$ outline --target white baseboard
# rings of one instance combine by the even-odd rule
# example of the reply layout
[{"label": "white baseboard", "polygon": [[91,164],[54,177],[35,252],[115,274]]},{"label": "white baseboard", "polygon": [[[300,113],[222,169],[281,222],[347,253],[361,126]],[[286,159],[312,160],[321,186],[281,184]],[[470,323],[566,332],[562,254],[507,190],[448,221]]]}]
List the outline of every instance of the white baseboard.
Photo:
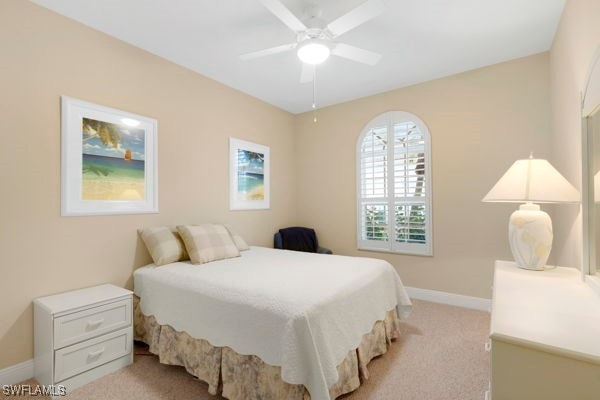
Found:
[{"label": "white baseboard", "polygon": [[33,359],[31,359],[20,363],[0,370],[0,388],[4,385],[13,385],[31,378],[34,376],[34,363]]},{"label": "white baseboard", "polygon": [[407,292],[411,298],[421,300],[451,305],[466,308],[480,310],[489,312],[491,309],[491,300],[483,298],[469,296],[433,290],[410,287],[406,287]]}]

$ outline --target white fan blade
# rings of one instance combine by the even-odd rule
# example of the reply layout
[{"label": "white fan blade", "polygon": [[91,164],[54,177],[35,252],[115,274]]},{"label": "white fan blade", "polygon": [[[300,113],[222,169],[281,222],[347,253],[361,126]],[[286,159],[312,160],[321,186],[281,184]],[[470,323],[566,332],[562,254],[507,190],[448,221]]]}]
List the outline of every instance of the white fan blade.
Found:
[{"label": "white fan blade", "polygon": [[363,63],[369,65],[373,66],[377,64],[381,58],[381,54],[376,53],[353,46],[342,43],[338,43],[332,51],[332,54],[355,61]]},{"label": "white fan blade", "polygon": [[302,63],[302,69],[300,81],[301,83],[305,83],[312,82],[314,78],[315,65],[304,63]]},{"label": "white fan blade", "polygon": [[356,27],[373,18],[383,12],[384,6],[383,0],[369,0],[367,1],[346,14],[338,18],[327,25],[328,30],[336,37]]},{"label": "white fan blade", "polygon": [[298,32],[306,30],[307,28],[293,13],[278,0],[260,0],[262,4],[278,18],[293,31]]},{"label": "white fan blade", "polygon": [[241,60],[249,60],[270,55],[275,54],[294,49],[297,45],[297,43],[292,43],[290,44],[282,45],[253,52],[244,54],[239,56]]}]

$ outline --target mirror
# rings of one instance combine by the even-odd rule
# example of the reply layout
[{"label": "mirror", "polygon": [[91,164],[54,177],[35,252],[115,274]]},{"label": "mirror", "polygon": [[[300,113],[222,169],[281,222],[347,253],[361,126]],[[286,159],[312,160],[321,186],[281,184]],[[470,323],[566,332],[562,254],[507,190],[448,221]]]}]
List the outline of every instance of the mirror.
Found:
[{"label": "mirror", "polygon": [[583,237],[584,251],[584,266],[583,271],[587,276],[589,281],[600,287],[600,47],[590,67],[586,86],[583,94],[582,115],[583,141],[582,139],[583,183],[583,223],[584,233]]}]

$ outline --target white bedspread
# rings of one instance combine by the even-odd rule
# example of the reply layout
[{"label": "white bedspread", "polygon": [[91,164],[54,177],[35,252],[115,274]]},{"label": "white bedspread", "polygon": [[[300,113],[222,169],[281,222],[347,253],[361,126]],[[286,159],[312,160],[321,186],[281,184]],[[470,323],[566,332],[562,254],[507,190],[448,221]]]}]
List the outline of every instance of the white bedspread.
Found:
[{"label": "white bedspread", "polygon": [[281,367],[283,380],[289,383],[305,385],[314,400],[329,399],[328,388],[338,380],[336,367],[346,356],[348,352],[358,346],[364,334],[370,332],[375,321],[383,319],[386,312],[396,306],[400,317],[407,316],[411,308],[411,302],[394,268],[386,261],[377,259],[316,254],[253,247],[240,257],[198,265],[182,262],[157,267],[152,264],[134,271],[135,292],[141,299],[141,310],[146,315],[153,315],[160,324],[167,324],[179,331],[185,331],[193,337],[208,340],[213,346],[229,346],[238,353],[256,355],[268,364]]}]

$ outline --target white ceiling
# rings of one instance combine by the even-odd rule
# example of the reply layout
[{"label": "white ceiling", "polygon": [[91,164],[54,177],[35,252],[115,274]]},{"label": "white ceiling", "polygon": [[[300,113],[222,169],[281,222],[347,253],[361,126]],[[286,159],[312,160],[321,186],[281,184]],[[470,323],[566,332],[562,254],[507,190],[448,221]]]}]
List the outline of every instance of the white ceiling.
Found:
[{"label": "white ceiling", "polygon": [[[550,48],[565,0],[387,0],[385,13],[339,37],[340,41],[383,54],[380,63],[373,67],[332,56],[317,69],[317,104],[322,107],[512,59],[545,51]],[[237,55],[295,41],[295,34],[256,0],[31,0],[36,3],[75,20],[291,112],[296,113],[310,110],[312,101],[312,83],[299,83],[301,64],[294,51],[242,62]],[[349,11],[365,0],[321,0],[322,17],[327,23]],[[281,0],[301,20],[308,0]]]}]

